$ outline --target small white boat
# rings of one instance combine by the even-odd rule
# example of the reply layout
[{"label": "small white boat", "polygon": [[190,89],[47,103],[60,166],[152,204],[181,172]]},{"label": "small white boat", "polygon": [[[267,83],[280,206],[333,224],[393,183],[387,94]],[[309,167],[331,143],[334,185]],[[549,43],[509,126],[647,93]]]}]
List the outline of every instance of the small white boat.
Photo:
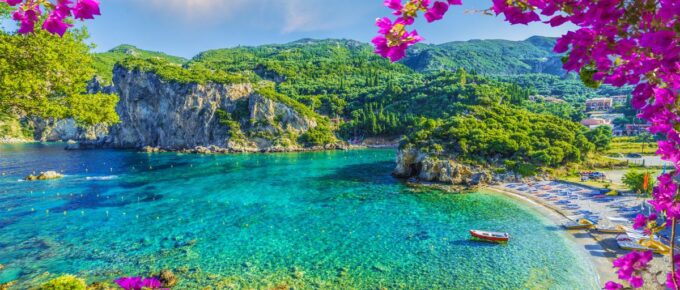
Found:
[{"label": "small white boat", "polygon": [[509,241],[510,236],[508,233],[492,232],[483,231],[475,230],[470,230],[470,233],[472,237],[477,238],[483,240],[494,242],[505,242]]}]

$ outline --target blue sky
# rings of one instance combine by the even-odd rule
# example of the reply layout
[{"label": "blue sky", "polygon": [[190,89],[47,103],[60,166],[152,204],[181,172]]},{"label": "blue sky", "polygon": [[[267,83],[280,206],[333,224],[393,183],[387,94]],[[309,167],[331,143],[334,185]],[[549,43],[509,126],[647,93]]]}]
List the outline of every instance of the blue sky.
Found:
[{"label": "blue sky", "polygon": [[[303,38],[347,38],[368,42],[375,34],[374,22],[377,17],[386,16],[391,12],[382,5],[382,0],[101,0],[102,16],[93,21],[86,22],[97,51],[104,51],[121,44],[132,44],[144,49],[159,51],[190,58],[201,51],[218,48],[288,42]],[[452,9],[445,20],[431,24],[418,23],[416,27],[427,43],[442,43],[457,40],[482,39],[498,39],[521,40],[533,35],[558,36],[564,33],[565,29],[555,29],[543,24],[511,26],[499,17],[480,15],[469,10],[489,8],[491,0],[467,0],[463,6]]]}]

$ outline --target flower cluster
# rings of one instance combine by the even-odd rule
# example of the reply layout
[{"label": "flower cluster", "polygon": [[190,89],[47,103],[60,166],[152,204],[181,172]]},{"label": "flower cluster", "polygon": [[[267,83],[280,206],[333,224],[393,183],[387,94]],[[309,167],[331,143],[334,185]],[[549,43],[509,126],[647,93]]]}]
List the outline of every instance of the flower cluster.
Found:
[{"label": "flower cluster", "polygon": [[652,233],[650,229],[652,229],[656,227],[657,216],[654,212],[648,216],[648,217],[641,214],[638,214],[635,219],[633,225],[634,229],[644,229],[645,233],[649,234],[653,234]]},{"label": "flower cluster", "polygon": [[[670,222],[680,218],[680,204],[676,179],[680,170],[680,101],[678,97],[680,89],[680,29],[680,0],[640,1],[608,0],[492,0],[493,6],[488,11],[505,17],[510,24],[525,24],[541,21],[554,27],[568,23],[576,27],[558,39],[554,48],[556,53],[565,53],[564,68],[569,71],[577,72],[590,83],[633,87],[632,107],[639,111],[638,117],[650,122],[649,132],[663,136],[657,154],[674,165],[675,173],[663,174],[654,190],[652,203],[658,214],[664,214]],[[399,38],[419,12],[425,12],[425,16],[429,22],[440,19],[448,8],[430,6],[428,1],[411,1],[404,5],[398,0],[384,2],[386,6],[394,10],[399,17],[394,24],[387,19],[380,20],[381,34],[374,40],[378,53],[394,61],[404,57],[406,48],[415,40],[411,38]],[[641,277],[622,275],[634,287],[642,284]],[[679,274],[668,276],[670,288],[677,289]],[[636,225],[642,227],[651,220],[643,216],[636,220]],[[618,289],[619,284],[611,282],[607,289]],[[651,256],[643,258],[646,264]],[[626,265],[622,259],[618,265]],[[389,41],[381,41],[384,37]],[[669,222],[665,226],[675,223]]]},{"label": "flower cluster", "polygon": [[[643,286],[644,282],[640,274],[642,271],[646,270],[647,266],[652,259],[653,255],[652,251],[642,252],[633,251],[613,261],[614,267],[619,269],[617,272],[619,279],[626,280],[630,283],[633,288],[638,288]],[[608,289],[617,289],[617,283],[611,282]]]},{"label": "flower cluster", "polygon": [[674,265],[676,269],[673,273],[668,273],[667,276],[666,287],[670,289],[676,289],[676,285],[674,281],[679,281],[680,279],[680,255],[676,255],[673,257]]},{"label": "flower cluster", "polygon": [[[20,23],[18,33],[23,34],[34,33],[36,24],[41,18],[45,18],[41,28],[53,34],[62,35],[73,25],[66,20],[71,17],[82,20],[87,19],[94,19],[94,15],[101,15],[98,0],[78,0],[74,5],[74,0],[58,0],[54,3],[48,0],[0,0],[0,2],[4,2],[13,7],[18,7],[12,14],[12,19]],[[46,15],[43,15],[43,8],[47,11]]]},{"label": "flower cluster", "polygon": [[403,58],[408,47],[423,40],[418,34],[416,30],[410,31],[406,29],[408,25],[412,25],[419,12],[423,13],[428,22],[433,22],[442,19],[445,14],[448,10],[450,5],[462,5],[461,0],[434,1],[426,0],[409,0],[405,4],[400,0],[385,0],[384,4],[395,12],[392,13],[398,18],[394,21],[387,17],[377,19],[376,24],[379,28],[379,36],[375,37],[372,41],[376,48],[376,53],[393,61],[397,61]]},{"label": "flower cluster", "polygon": [[150,278],[134,277],[123,277],[113,281],[122,288],[126,290],[136,290],[149,289],[151,290],[162,289],[162,283],[158,279],[154,277]]}]

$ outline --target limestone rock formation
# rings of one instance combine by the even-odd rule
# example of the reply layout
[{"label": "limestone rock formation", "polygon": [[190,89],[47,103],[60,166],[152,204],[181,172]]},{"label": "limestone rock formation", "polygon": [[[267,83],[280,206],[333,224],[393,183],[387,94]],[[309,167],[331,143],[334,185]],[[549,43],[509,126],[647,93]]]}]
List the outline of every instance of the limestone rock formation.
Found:
[{"label": "limestone rock formation", "polygon": [[117,65],[114,71],[114,84],[120,99],[116,109],[120,117],[120,123],[111,128],[110,136],[105,140],[104,145],[119,148],[155,148],[159,151],[164,150],[204,153],[292,151],[301,149],[296,138],[308,130],[317,126],[316,118],[306,116],[281,103],[258,94],[251,84],[219,84],[211,83],[201,84],[191,83],[187,84],[164,80],[154,73],[128,69]]},{"label": "limestone rock formation", "polygon": [[427,154],[415,149],[400,149],[397,156],[397,165],[393,173],[394,176],[402,178],[415,178],[421,181],[442,183],[455,185],[474,186],[485,184],[492,181],[492,174],[485,170],[460,163],[453,159],[440,157]]},{"label": "limestone rock formation", "polygon": [[65,176],[55,171],[47,171],[45,172],[41,172],[40,174],[36,175],[30,175],[25,178],[28,181],[43,180],[47,180],[63,178]]}]

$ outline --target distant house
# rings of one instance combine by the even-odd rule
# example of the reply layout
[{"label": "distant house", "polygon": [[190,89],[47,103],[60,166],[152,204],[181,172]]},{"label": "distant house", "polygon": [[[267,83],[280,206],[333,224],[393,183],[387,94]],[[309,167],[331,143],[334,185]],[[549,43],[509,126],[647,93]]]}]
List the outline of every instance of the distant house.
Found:
[{"label": "distant house", "polygon": [[600,126],[608,126],[613,127],[611,121],[603,119],[597,118],[589,118],[581,121],[580,123],[585,126],[592,130]]},{"label": "distant house", "polygon": [[532,95],[527,98],[531,101],[536,102],[540,102],[559,103],[566,103],[566,101],[555,96],[548,96],[536,95]]},{"label": "distant house", "polygon": [[589,118],[594,119],[603,119],[609,121],[609,123],[613,123],[614,120],[622,118],[626,118],[624,114],[614,114],[604,113],[595,112],[588,114]]},{"label": "distant house", "polygon": [[624,95],[620,95],[616,96],[611,96],[612,99],[614,104],[619,105],[623,105],[627,104],[628,100],[628,96]]},{"label": "distant house", "polygon": [[622,133],[626,136],[636,136],[646,132],[651,125],[649,124],[626,124],[622,127],[624,131]]},{"label": "distant house", "polygon": [[610,110],[613,106],[613,99],[611,98],[594,98],[592,99],[586,100],[586,110],[589,111],[606,111]]}]

